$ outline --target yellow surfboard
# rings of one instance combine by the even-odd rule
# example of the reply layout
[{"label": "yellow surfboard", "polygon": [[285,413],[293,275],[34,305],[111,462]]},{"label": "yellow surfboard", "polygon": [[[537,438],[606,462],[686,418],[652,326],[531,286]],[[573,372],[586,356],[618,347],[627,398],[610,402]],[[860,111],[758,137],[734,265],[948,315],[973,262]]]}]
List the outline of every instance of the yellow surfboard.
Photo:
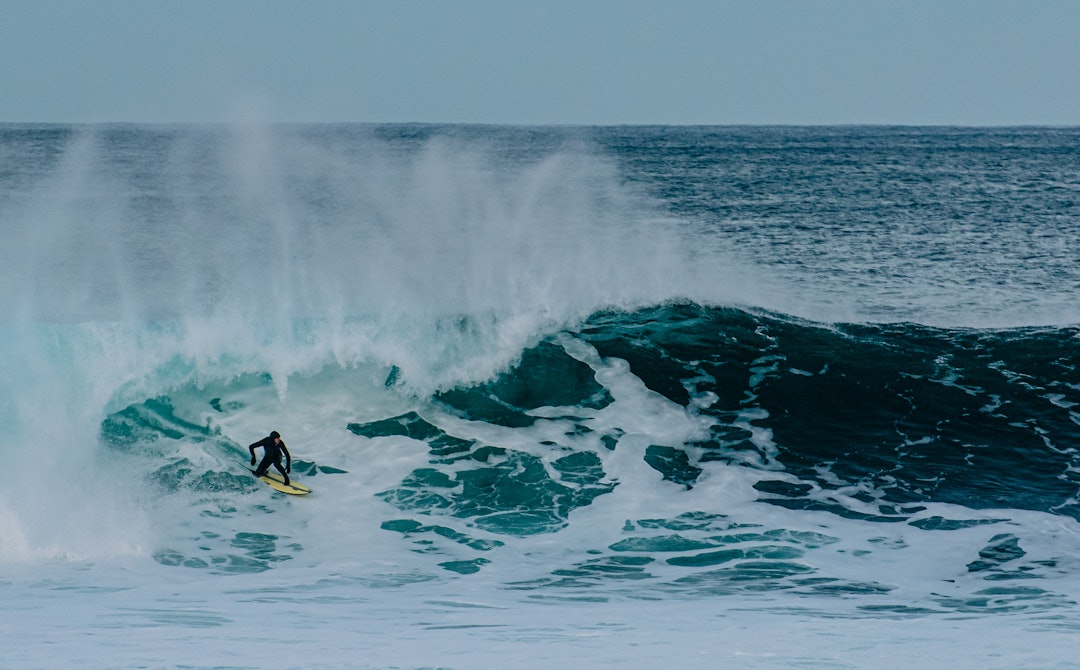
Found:
[{"label": "yellow surfboard", "polygon": [[306,495],[312,493],[312,489],[304,485],[298,483],[290,477],[290,485],[284,484],[284,480],[281,475],[275,472],[270,472],[258,478],[277,491],[293,495]]}]

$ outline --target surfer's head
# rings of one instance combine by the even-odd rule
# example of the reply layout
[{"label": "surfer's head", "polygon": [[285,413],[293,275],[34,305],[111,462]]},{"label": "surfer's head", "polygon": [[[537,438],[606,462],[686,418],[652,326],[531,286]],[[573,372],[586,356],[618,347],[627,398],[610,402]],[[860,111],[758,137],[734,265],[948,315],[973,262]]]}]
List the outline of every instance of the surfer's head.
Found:
[{"label": "surfer's head", "polygon": [[272,431],[269,436],[274,439],[279,439],[281,434],[276,431]]}]

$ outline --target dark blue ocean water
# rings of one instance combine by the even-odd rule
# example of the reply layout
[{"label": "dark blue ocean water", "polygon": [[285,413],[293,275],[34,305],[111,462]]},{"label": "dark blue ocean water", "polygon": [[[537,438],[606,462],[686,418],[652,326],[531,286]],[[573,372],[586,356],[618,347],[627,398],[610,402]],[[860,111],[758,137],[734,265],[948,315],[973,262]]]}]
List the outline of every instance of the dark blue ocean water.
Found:
[{"label": "dark blue ocean water", "polygon": [[[111,649],[105,665],[245,665],[232,649],[267,615],[323,632],[294,637],[285,665],[479,667],[504,659],[539,668],[546,662],[654,666],[680,653],[687,668],[741,658],[747,667],[865,667],[886,655],[901,667],[950,654],[976,660],[987,631],[1008,631],[988,647],[1004,667],[1055,667],[1071,658],[1055,642],[1077,630],[1079,373],[1080,133],[1076,129],[372,126],[192,127],[0,125],[0,446],[12,484],[0,492],[0,557],[13,576],[0,582],[7,599],[18,664],[44,668],[41,627],[60,635],[88,629]],[[246,446],[275,428],[295,456],[293,476],[316,489],[307,499],[274,494],[246,472]],[[147,628],[159,638],[154,648],[123,640],[125,632]],[[68,640],[60,655],[76,663],[94,644]],[[835,641],[830,622],[854,622],[849,643]],[[200,640],[194,659],[179,653]]]}]

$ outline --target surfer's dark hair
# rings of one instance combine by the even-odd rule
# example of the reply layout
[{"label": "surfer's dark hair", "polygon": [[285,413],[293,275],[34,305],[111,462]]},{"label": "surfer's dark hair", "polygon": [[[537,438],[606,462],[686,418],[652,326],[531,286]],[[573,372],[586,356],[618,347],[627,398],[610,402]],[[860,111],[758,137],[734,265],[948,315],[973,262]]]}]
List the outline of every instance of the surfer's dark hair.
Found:
[{"label": "surfer's dark hair", "polygon": [[278,431],[273,431],[270,433],[270,437],[273,438],[280,438],[280,433],[276,432]]}]

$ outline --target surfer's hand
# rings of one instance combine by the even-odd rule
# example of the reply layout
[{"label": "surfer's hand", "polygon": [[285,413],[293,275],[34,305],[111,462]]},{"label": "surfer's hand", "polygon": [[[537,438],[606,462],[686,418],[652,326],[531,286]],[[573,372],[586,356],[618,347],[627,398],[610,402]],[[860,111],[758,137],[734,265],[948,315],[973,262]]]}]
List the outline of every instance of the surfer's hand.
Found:
[{"label": "surfer's hand", "polygon": [[291,465],[287,465],[286,468],[286,474],[291,473]]}]

